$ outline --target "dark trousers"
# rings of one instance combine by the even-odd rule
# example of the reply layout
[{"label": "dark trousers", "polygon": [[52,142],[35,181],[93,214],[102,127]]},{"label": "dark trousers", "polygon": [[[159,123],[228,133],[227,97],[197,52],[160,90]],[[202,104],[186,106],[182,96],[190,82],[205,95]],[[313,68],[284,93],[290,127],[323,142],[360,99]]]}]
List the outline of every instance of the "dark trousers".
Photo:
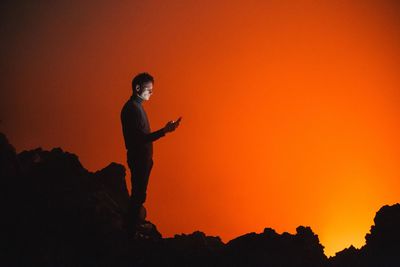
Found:
[{"label": "dark trousers", "polygon": [[131,219],[135,221],[137,220],[140,209],[143,204],[146,200],[147,193],[146,195],[149,178],[152,168],[153,164],[153,160],[151,158],[147,158],[139,155],[133,155],[130,153],[128,153],[128,158],[127,162],[131,172],[131,181],[132,187],[130,201],[130,211],[129,211]]}]

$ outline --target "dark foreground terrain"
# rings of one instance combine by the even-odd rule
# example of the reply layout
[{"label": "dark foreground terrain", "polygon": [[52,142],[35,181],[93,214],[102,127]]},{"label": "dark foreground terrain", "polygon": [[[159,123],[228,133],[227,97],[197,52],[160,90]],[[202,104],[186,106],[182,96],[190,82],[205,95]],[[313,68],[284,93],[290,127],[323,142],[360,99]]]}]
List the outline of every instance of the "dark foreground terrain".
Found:
[{"label": "dark foreground terrain", "polygon": [[41,266],[45,267],[72,266],[267,266],[280,267],[349,266],[400,267],[400,205],[384,206],[377,213],[370,231],[366,236],[366,245],[360,249],[352,247],[345,249],[329,259],[325,256],[317,235],[308,227],[299,226],[294,234],[284,233],[279,235],[272,229],[266,227],[263,233],[250,233],[236,238],[225,244],[217,237],[208,236],[198,231],[191,234],[176,235],[172,238],[162,238],[155,225],[145,229],[139,229],[134,233],[126,231],[125,218],[129,197],[125,182],[125,168],[121,165],[112,163],[103,169],[94,173],[88,172],[80,163],[77,156],[57,148],[45,152],[41,148],[16,154],[15,149],[8,142],[6,136],[0,133],[0,186],[1,190],[0,251],[0,266]]}]

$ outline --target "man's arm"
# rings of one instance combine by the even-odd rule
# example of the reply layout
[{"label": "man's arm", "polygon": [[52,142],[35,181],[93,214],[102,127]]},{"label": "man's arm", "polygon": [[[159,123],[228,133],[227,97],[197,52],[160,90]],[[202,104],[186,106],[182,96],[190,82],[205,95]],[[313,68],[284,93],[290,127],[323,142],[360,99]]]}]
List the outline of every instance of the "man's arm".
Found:
[{"label": "man's arm", "polygon": [[173,132],[179,125],[182,118],[183,117],[179,117],[178,120],[174,121],[170,121],[162,128],[157,131],[149,133],[148,134],[144,133],[141,127],[138,127],[139,130],[137,134],[138,138],[138,140],[143,140],[141,141],[145,143],[149,142],[153,142],[166,135],[166,133]]},{"label": "man's arm", "polygon": [[137,138],[138,142],[143,143],[153,142],[166,135],[165,134],[164,128],[162,128],[158,130],[150,133],[145,133],[140,129],[135,129],[134,131],[135,141]]},{"label": "man's arm", "polygon": [[179,125],[181,118],[176,121],[170,121],[162,128],[157,131],[150,133],[145,133],[143,127],[144,123],[141,119],[139,114],[136,110],[128,109],[124,109],[121,114],[121,119],[123,128],[124,136],[127,147],[132,147],[149,142],[153,142],[164,136],[168,133],[174,131]]},{"label": "man's arm", "polygon": [[129,136],[133,142],[132,141],[132,145],[144,144],[149,142],[153,142],[164,136],[165,136],[166,131],[165,133],[164,127],[156,131],[150,133],[146,133],[143,126],[145,123],[141,117],[139,112],[134,112],[137,110],[131,110],[131,112],[129,112],[128,120],[127,124],[129,128]]}]

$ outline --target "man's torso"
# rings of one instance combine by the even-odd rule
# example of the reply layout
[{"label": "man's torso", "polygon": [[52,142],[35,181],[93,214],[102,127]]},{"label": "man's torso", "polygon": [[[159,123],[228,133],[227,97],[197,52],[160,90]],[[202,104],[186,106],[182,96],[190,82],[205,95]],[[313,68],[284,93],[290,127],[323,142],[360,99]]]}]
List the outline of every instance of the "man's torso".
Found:
[{"label": "man's torso", "polygon": [[145,160],[152,159],[153,149],[152,142],[142,142],[138,134],[149,134],[151,131],[149,121],[146,113],[141,103],[140,103],[135,99],[131,97],[124,105],[121,111],[121,120],[124,138],[125,146],[127,150],[128,154],[128,158],[139,160]]}]

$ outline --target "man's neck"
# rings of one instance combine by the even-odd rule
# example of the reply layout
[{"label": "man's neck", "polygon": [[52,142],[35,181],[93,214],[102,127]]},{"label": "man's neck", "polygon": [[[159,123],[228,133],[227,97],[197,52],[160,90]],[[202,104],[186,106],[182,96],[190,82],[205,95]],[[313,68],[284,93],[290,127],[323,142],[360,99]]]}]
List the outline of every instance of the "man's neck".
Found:
[{"label": "man's neck", "polygon": [[144,102],[143,98],[142,98],[138,95],[133,95],[132,97],[134,101],[140,104],[142,104],[143,100]]}]

